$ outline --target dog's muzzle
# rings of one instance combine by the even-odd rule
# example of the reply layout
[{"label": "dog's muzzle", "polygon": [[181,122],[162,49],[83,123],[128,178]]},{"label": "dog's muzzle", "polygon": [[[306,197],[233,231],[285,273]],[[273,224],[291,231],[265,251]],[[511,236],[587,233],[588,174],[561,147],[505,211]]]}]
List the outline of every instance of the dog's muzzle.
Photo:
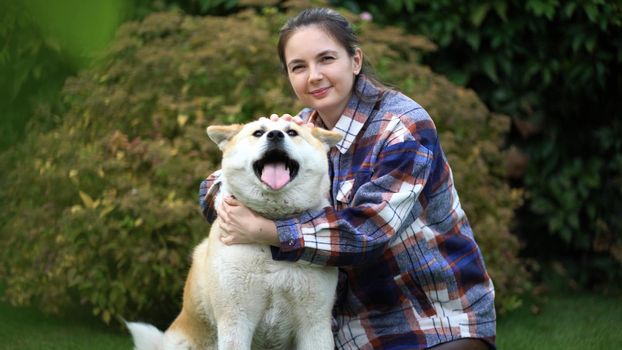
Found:
[{"label": "dog's muzzle", "polygon": [[[258,160],[253,163],[253,169],[257,177],[265,184],[273,190],[280,190],[297,176],[299,169],[299,163],[288,156],[288,153],[278,146],[275,146],[266,151],[261,159]],[[278,140],[278,135],[275,135],[276,140]],[[279,143],[281,142],[275,141],[273,143]]]}]

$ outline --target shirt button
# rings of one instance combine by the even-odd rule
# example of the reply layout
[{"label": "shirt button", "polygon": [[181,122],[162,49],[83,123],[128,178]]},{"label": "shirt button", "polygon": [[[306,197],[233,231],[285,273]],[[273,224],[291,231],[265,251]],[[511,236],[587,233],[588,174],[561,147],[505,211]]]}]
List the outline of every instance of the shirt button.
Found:
[{"label": "shirt button", "polygon": [[293,246],[295,245],[295,241],[292,239],[290,239],[288,243],[290,245],[288,246]]}]

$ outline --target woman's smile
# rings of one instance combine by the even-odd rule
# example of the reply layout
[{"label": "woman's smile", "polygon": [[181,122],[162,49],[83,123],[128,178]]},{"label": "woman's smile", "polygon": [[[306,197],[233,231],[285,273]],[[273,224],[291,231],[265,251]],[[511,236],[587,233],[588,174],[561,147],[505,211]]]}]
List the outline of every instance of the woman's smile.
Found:
[{"label": "woman's smile", "polygon": [[331,87],[329,86],[330,87],[326,87],[313,90],[308,93],[312,95],[317,99],[319,99],[324,97],[328,94]]}]

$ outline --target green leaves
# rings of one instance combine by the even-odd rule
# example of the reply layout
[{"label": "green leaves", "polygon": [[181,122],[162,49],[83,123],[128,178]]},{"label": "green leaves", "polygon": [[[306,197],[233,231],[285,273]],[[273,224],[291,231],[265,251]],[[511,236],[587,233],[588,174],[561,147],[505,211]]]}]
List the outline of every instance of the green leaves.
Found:
[{"label": "green leaves", "polygon": [[545,16],[549,20],[553,19],[557,8],[559,5],[559,0],[527,0],[525,3],[525,8],[530,12],[531,12],[537,16]]},{"label": "green leaves", "polygon": [[492,6],[488,3],[480,3],[475,5],[473,9],[471,10],[470,19],[472,24],[476,27],[482,26],[481,25]]}]

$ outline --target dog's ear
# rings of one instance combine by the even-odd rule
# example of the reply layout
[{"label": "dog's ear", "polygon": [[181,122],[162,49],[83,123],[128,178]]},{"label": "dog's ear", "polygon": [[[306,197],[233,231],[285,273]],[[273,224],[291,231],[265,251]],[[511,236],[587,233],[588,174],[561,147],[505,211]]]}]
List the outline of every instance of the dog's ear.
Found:
[{"label": "dog's ear", "polygon": [[210,139],[218,145],[219,149],[223,150],[229,140],[233,137],[243,128],[243,124],[235,124],[226,126],[220,125],[215,125],[207,127],[206,131]]},{"label": "dog's ear", "polygon": [[311,129],[312,135],[319,140],[329,147],[329,148],[337,144],[344,137],[341,133],[334,131],[330,131],[319,127],[315,127]]}]

